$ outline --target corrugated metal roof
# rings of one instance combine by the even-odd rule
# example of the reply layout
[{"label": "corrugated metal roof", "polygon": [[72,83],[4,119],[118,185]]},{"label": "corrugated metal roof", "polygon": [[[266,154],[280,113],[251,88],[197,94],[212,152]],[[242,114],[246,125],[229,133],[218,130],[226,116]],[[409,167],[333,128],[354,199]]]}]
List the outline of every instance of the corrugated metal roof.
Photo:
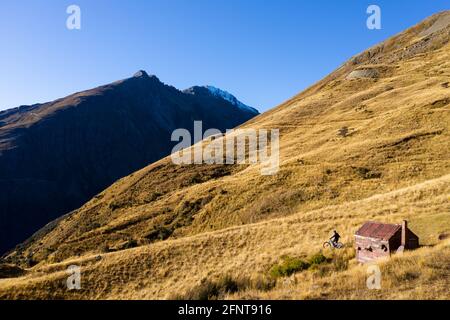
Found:
[{"label": "corrugated metal roof", "polygon": [[356,233],[355,235],[366,237],[374,238],[384,240],[389,240],[396,232],[402,228],[402,226],[397,224],[387,224],[375,222],[370,222],[365,223]]}]

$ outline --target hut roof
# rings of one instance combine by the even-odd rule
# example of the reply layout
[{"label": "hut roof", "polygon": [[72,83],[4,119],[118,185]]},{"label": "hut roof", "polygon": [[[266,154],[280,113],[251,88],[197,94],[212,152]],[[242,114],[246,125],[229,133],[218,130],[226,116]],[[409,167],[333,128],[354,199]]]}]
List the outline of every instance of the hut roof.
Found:
[{"label": "hut roof", "polygon": [[402,228],[402,226],[397,224],[387,224],[369,221],[369,222],[364,223],[364,225],[357,231],[355,235],[363,237],[368,237],[383,240],[389,240],[396,232]]}]

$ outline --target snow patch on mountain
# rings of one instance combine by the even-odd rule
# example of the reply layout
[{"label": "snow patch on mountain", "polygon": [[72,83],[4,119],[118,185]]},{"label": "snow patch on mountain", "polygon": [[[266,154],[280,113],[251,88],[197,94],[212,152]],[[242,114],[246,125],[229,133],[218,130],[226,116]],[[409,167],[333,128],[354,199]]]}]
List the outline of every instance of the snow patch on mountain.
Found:
[{"label": "snow patch on mountain", "polygon": [[205,87],[212,95],[223,99],[227,101],[241,109],[244,110],[259,113],[256,109],[249,106],[241,102],[234,96],[230,93],[224,90],[211,86],[207,85],[209,86],[205,86]]}]

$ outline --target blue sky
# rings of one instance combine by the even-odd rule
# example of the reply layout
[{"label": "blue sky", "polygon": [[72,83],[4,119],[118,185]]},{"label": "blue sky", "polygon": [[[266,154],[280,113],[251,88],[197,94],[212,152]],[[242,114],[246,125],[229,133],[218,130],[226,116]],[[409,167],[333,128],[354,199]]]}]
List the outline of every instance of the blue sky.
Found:
[{"label": "blue sky", "polygon": [[[351,0],[334,1],[328,0],[303,1],[298,0],[70,0],[2,0],[0,6],[0,110],[26,104],[49,101],[83,90],[131,76],[136,70],[143,69],[158,76],[160,80],[181,89],[196,85],[213,85],[229,91],[245,103],[264,111],[276,106],[322,78],[352,56],[439,11],[450,9],[450,0],[394,0],[379,1]],[[382,12],[382,30],[369,30],[366,26],[366,8],[372,4],[380,5]],[[76,3],[81,9],[81,30],[67,30],[66,25],[66,7]]]}]

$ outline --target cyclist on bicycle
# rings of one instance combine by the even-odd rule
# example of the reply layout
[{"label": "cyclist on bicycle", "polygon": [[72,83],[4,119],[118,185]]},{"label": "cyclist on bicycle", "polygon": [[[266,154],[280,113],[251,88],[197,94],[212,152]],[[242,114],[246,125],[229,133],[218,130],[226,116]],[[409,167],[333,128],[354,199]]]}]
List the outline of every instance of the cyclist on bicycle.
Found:
[{"label": "cyclist on bicycle", "polygon": [[338,244],[339,240],[341,237],[337,231],[336,230],[332,231],[334,232],[333,236],[330,239],[335,246]]}]

